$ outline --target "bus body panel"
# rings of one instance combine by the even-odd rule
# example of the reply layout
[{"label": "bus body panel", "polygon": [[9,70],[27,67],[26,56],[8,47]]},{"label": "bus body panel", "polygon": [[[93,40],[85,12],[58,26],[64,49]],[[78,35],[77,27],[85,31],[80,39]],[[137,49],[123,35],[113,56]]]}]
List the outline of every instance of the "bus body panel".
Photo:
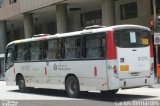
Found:
[{"label": "bus body panel", "polygon": [[148,46],[149,47],[133,48],[121,48],[117,47],[117,52],[118,68],[118,74],[120,79],[128,78],[141,77],[150,76],[150,70],[151,72],[150,68],[151,70],[150,66],[151,68],[150,59],[150,47]]},{"label": "bus body panel", "polygon": [[[153,78],[147,77],[138,77],[136,78],[128,79],[124,79],[120,80],[120,83],[119,87],[123,89],[124,88],[130,88],[139,87],[153,85],[154,83],[154,82]],[[145,82],[146,81],[148,82]]]},{"label": "bus body panel", "polygon": [[10,67],[6,73],[5,72],[6,78],[5,77],[6,81],[7,86],[8,85],[15,86],[16,84],[15,78],[15,74],[14,67]]},{"label": "bus body panel", "polygon": [[[130,28],[134,28],[141,29],[149,31],[149,29],[145,27],[133,25],[123,25],[121,26],[115,26],[107,28],[86,30],[64,34],[59,34],[57,35],[44,37],[46,41],[46,39],[51,40],[55,38],[61,39],[74,36],[79,36],[83,35],[82,32],[89,33],[97,33],[98,36],[100,32],[101,33],[107,33],[106,38],[106,46],[105,50],[106,56],[103,58],[98,58],[88,59],[83,57],[76,59],[62,59],[62,57],[56,60],[48,60],[46,57],[41,60],[37,61],[18,62],[14,62],[13,66],[6,70],[6,81],[7,85],[16,85],[16,74],[22,74],[25,80],[26,87],[45,88],[56,89],[61,89],[65,90],[65,79],[68,75],[72,75],[76,76],[79,82],[80,87],[80,91],[102,91],[113,90],[121,88],[132,88],[141,86],[152,85],[154,82],[154,73],[151,72],[151,64],[153,64],[153,57],[150,56],[150,46],[144,47],[131,48],[127,48],[119,47],[115,45],[114,36],[114,30],[118,30]],[[26,42],[42,41],[42,37],[40,38],[34,38],[23,40],[14,41],[7,46],[14,44],[20,44]],[[82,46],[81,49],[82,51]]]},{"label": "bus body panel", "polygon": [[119,84],[120,86],[119,82],[120,84],[118,74],[115,74],[114,71],[114,66],[116,65],[117,61],[118,60],[107,60],[107,71],[108,85],[108,89],[110,90],[119,89]]},{"label": "bus body panel", "polygon": [[[106,65],[106,60],[89,60],[85,61],[64,61],[38,62],[39,65],[37,65],[37,62],[23,63],[15,63],[13,68],[10,69],[14,69],[14,67],[16,67],[15,72],[11,71],[8,70],[7,72],[9,80],[7,80],[8,84],[13,83],[15,83],[11,85],[16,85],[16,75],[19,73],[23,75],[25,80],[26,86],[29,87],[42,88],[61,89],[65,90],[65,77],[69,74],[73,74],[78,78],[80,86],[80,90],[82,91],[97,90],[108,90],[107,76]],[[95,66],[97,71],[95,76]],[[10,75],[8,74],[11,72],[12,72]]]},{"label": "bus body panel", "polygon": [[[80,88],[81,91],[88,90],[92,88],[92,90],[107,90],[107,81],[106,68],[106,60],[86,60],[82,61],[63,61],[49,62],[47,66],[48,74],[47,76],[59,77],[59,76],[64,78],[64,79],[58,82],[64,86],[65,82],[65,78],[67,75],[71,74],[75,75],[78,79],[79,80]],[[95,67],[97,72],[96,71],[96,76],[95,73]]]}]

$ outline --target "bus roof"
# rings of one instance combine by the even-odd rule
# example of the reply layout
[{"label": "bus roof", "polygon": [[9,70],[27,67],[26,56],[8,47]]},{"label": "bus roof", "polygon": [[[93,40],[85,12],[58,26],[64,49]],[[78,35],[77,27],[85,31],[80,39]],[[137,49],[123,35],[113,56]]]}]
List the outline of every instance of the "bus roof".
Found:
[{"label": "bus roof", "polygon": [[51,39],[65,37],[80,35],[87,34],[97,33],[110,31],[119,30],[125,29],[138,28],[150,31],[150,29],[146,27],[138,25],[134,25],[126,24],[124,25],[117,25],[113,26],[105,27],[104,26],[99,28],[93,29],[86,29],[79,31],[71,32],[67,33],[63,33],[59,34],[59,33],[52,35],[45,36],[39,37],[34,37],[25,39],[17,40],[10,42],[7,46],[14,44],[29,42],[36,41]]}]

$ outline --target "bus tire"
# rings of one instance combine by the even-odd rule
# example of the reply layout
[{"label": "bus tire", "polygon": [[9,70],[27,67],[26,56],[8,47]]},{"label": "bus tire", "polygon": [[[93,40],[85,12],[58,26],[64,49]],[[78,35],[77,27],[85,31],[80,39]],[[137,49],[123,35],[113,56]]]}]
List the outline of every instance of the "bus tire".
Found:
[{"label": "bus tire", "polygon": [[115,90],[103,91],[101,91],[102,96],[103,95],[107,95],[105,96],[109,95],[113,95],[117,93],[119,89],[115,89]]},{"label": "bus tire", "polygon": [[18,79],[17,85],[18,85],[20,93],[21,92],[26,92],[27,91],[24,78],[22,77],[24,76],[20,76]]},{"label": "bus tire", "polygon": [[74,98],[78,97],[78,96],[80,92],[79,87],[79,83],[78,79],[74,76],[69,76],[66,80],[65,86],[65,90],[66,90],[68,96],[72,98]]}]

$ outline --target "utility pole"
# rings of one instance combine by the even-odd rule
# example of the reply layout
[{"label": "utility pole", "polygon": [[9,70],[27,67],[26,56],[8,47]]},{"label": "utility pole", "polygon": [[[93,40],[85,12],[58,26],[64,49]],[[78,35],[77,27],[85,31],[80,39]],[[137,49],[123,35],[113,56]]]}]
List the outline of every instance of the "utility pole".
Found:
[{"label": "utility pole", "polygon": [[153,10],[154,18],[154,26],[155,32],[157,30],[156,25],[157,18],[156,7],[156,0],[153,0],[152,2],[153,6]]},{"label": "utility pole", "polygon": [[[154,29],[153,36],[155,31],[156,33],[157,29],[156,27],[157,27],[156,23],[157,19],[156,6],[156,0],[152,0],[153,9],[154,19]],[[158,60],[159,62],[158,57],[158,46],[157,44],[155,48],[156,54],[156,65],[158,65]]]},{"label": "utility pole", "polygon": [[[154,33],[158,31],[157,28],[157,18],[156,5],[156,0],[152,0],[153,7],[154,21]],[[159,55],[158,50],[158,43],[155,47],[156,55],[156,73],[157,74],[159,67],[158,69],[159,65],[159,58],[158,53]],[[157,75],[156,75],[157,77],[157,81],[159,84],[159,79]]]}]

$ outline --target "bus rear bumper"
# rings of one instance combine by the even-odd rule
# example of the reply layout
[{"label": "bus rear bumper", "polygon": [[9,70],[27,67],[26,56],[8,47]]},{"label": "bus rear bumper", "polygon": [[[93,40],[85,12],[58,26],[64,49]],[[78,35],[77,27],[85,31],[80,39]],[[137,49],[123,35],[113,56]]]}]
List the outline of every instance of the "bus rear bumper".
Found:
[{"label": "bus rear bumper", "polygon": [[120,88],[131,88],[143,86],[150,86],[154,84],[154,76],[153,78],[151,77],[152,78],[146,77],[140,77],[142,78],[138,78],[126,79],[120,79]]}]

